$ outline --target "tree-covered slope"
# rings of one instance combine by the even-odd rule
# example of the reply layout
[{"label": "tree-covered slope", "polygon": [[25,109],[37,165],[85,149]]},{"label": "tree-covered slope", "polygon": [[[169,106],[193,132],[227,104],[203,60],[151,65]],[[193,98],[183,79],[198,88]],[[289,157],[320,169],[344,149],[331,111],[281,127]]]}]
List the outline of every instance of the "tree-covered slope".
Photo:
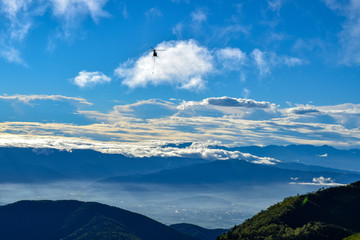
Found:
[{"label": "tree-covered slope", "polygon": [[218,236],[227,231],[228,230],[222,229],[207,229],[196,225],[183,223],[179,223],[181,224],[176,224],[170,225],[170,227],[176,230],[192,237],[196,239],[197,240],[215,240]]},{"label": "tree-covered slope", "polygon": [[105,240],[109,239],[114,240],[123,239],[136,240],[143,239],[156,240],[160,239],[189,240],[192,238],[169,227],[144,216],[118,208],[92,202],[66,201],[22,201],[0,207],[0,239],[3,240],[99,240]]},{"label": "tree-covered slope", "polygon": [[220,240],[235,239],[247,239],[251,240],[262,239],[297,239],[301,240],[312,239],[342,239],[355,233],[360,232],[360,181],[349,185],[330,188],[313,193],[286,198],[280,203],[278,203],[259,213],[238,226],[236,226],[230,231],[217,238]]}]

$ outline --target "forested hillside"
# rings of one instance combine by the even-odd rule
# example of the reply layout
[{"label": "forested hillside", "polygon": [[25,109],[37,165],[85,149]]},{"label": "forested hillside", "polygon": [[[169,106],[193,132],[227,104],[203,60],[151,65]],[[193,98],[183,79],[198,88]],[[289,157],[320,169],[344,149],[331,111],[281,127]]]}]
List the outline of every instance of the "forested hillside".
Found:
[{"label": "forested hillside", "polygon": [[330,188],[305,195],[300,195],[293,197],[289,197],[280,203],[274,205],[256,215],[218,238],[219,240],[238,239],[246,239],[250,240],[263,239],[282,239],[286,240],[295,239],[304,240],[309,239],[342,239],[356,233],[360,232],[360,209],[359,205],[360,201],[360,182],[356,182],[350,185]]}]

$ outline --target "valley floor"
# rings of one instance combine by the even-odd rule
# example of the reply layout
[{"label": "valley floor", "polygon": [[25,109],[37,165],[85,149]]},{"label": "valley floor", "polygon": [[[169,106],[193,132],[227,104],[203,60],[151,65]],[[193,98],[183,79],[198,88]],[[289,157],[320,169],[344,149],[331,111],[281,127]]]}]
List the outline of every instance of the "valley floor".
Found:
[{"label": "valley floor", "polygon": [[280,201],[285,197],[317,190],[320,186],[313,186],[288,184],[259,186],[233,186],[229,185],[223,186],[201,186],[191,187],[150,185],[138,184],[104,184],[85,182],[57,182],[59,183],[37,184],[0,184],[1,205],[24,199],[34,200],[47,199],[53,200],[70,199],[85,201],[95,201],[118,207],[139,213],[150,217],[167,225],[172,224],[185,222],[195,224],[207,228],[230,228],[237,225],[261,210],[267,208],[273,204]]}]

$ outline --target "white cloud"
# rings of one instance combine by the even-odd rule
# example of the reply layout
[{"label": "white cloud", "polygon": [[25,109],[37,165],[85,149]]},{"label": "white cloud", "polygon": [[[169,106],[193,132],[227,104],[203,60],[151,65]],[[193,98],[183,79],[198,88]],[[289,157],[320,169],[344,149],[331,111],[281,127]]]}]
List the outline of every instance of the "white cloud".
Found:
[{"label": "white cloud", "polygon": [[258,49],[254,49],[251,54],[250,56],[253,58],[254,62],[257,67],[259,71],[260,76],[265,76],[271,73],[272,68],[285,65],[285,66],[292,67],[305,64],[305,60],[299,58],[281,55],[277,55],[276,53],[272,52],[268,52],[262,51]]},{"label": "white cloud", "polygon": [[74,23],[73,21],[77,20],[81,16],[90,15],[95,22],[97,22],[99,18],[104,17],[108,17],[109,15],[105,10],[104,12],[103,7],[107,2],[107,0],[50,0],[52,5],[52,9],[54,16],[58,17],[63,19],[69,23]]},{"label": "white cloud", "polygon": [[329,8],[337,12],[345,17],[345,21],[342,25],[342,29],[339,35],[339,39],[341,46],[340,53],[340,63],[350,65],[360,65],[360,48],[359,44],[360,40],[360,2],[357,0],[342,1],[334,0],[323,0]]},{"label": "white cloud", "polygon": [[265,54],[261,51],[255,48],[251,54],[252,59],[253,58],[261,76],[268,75],[266,74],[270,73],[270,67],[268,62],[265,58]]},{"label": "white cloud", "polygon": [[71,97],[59,95],[0,95],[0,99],[7,100],[14,100],[22,102],[26,104],[31,104],[31,102],[41,100],[63,101],[67,101],[74,102],[81,104],[88,105],[92,105],[92,103],[88,102],[86,99],[82,98]]},{"label": "white cloud", "polygon": [[177,41],[163,42],[156,46],[156,49],[163,49],[163,52],[158,52],[158,58],[153,58],[151,53],[147,53],[135,61],[129,61],[120,65],[115,71],[115,74],[119,77],[125,79],[121,82],[131,88],[144,87],[150,84],[156,85],[163,84],[168,84],[173,85],[179,88],[198,90],[204,88],[206,75],[214,70],[213,61],[213,57],[208,49],[199,45],[198,43],[193,40],[189,40],[187,41]]},{"label": "white cloud", "polygon": [[74,84],[80,87],[92,87],[98,84],[107,83],[111,81],[111,78],[100,72],[88,72],[84,70],[78,73],[80,74],[73,79]]},{"label": "white cloud", "polygon": [[[99,112],[95,110],[80,110],[84,105],[89,106],[88,102],[81,98],[75,98],[56,95],[16,95],[12,96],[2,95],[2,107],[8,99],[12,107],[15,100],[34,105],[32,113],[43,106],[41,100],[67,101],[77,106],[76,116],[82,119],[89,118],[93,124],[82,120],[80,125],[56,123],[57,120],[69,119],[64,111],[51,122],[21,122],[15,122],[10,118],[5,122],[0,123],[0,136],[13,135],[12,142],[16,142],[16,137],[20,138],[27,137],[31,139],[36,139],[40,137],[53,137],[58,140],[61,146],[63,137],[84,138],[84,148],[87,142],[96,140],[105,145],[109,142],[120,143],[136,143],[141,146],[145,142],[171,141],[204,142],[216,140],[227,146],[276,144],[280,145],[291,144],[329,145],[344,148],[358,148],[360,144],[360,107],[356,104],[346,104],[330,106],[295,106],[301,108],[318,110],[320,114],[290,114],[292,108],[279,109],[280,107],[270,102],[247,99],[225,97],[217,98],[213,97],[198,101],[185,101],[177,100],[165,101],[157,99],[151,99],[129,104],[114,106],[110,112]],[[74,120],[74,107],[69,109],[69,116]],[[22,119],[29,119],[26,115],[22,115]],[[261,159],[261,162],[265,163],[269,159]]]},{"label": "white cloud", "polygon": [[19,49],[21,44],[33,27],[35,18],[39,21],[37,17],[45,15],[49,11],[51,15],[60,20],[62,32],[58,33],[57,36],[61,35],[66,38],[70,37],[74,31],[88,15],[96,22],[100,19],[98,18],[110,16],[107,12],[103,10],[103,6],[106,4],[107,0],[35,0],[0,0],[0,14],[5,17],[3,20],[6,27],[2,35],[2,39],[0,47],[3,49],[0,53],[3,58],[10,62],[26,65],[25,60],[22,59]]},{"label": "white cloud", "polygon": [[[273,67],[286,66],[291,67],[304,64],[304,60],[294,57],[284,56],[271,52],[263,52],[255,48],[250,55],[254,62],[249,62],[247,58],[247,54],[238,48],[232,48],[228,47],[223,49],[211,50],[205,47],[201,46],[194,40],[187,41],[171,41],[161,43],[154,48],[164,50],[158,53],[158,58],[152,57],[152,53],[147,53],[135,60],[131,59],[121,64],[115,71],[116,76],[123,79],[122,83],[130,88],[145,87],[150,84],[154,85],[169,84],[181,89],[196,90],[204,89],[206,84],[205,78],[210,74],[218,74],[227,71],[236,71],[240,72],[240,80],[245,82],[246,76],[243,70],[246,68],[257,68],[261,77],[268,75]],[[181,34],[181,30],[176,28],[172,31],[180,32],[175,34]],[[176,25],[181,29],[181,25]]]},{"label": "white cloud", "polygon": [[327,153],[320,155],[315,155],[321,158],[327,158],[328,156],[328,154]]},{"label": "white cloud", "polygon": [[233,151],[216,148],[209,148],[209,143],[201,143],[195,142],[191,144],[191,146],[185,148],[167,147],[162,147],[170,142],[164,141],[160,142],[151,141],[139,143],[102,142],[83,138],[40,136],[18,136],[18,139],[12,135],[0,135],[0,147],[6,147],[41,148],[39,149],[47,148],[65,150],[70,151],[74,149],[90,149],[105,153],[121,154],[130,157],[175,157],[200,158],[210,160],[223,160],[236,159],[258,164],[270,165],[274,165],[280,161],[276,159],[267,157],[259,157],[248,153],[244,153],[237,151]]},{"label": "white cloud", "polygon": [[175,25],[172,29],[172,33],[177,36],[178,39],[181,39],[182,38],[182,34],[184,26],[184,24],[183,23],[179,23]]},{"label": "white cloud", "polygon": [[[343,104],[326,106],[300,105],[299,103],[296,107],[292,107],[287,109],[281,109],[280,111],[285,115],[290,116],[293,120],[295,119],[307,122],[309,121],[309,118],[312,118],[314,122],[323,122],[322,118],[326,117],[341,125],[351,129],[354,128],[360,128],[360,104],[355,104],[347,103]],[[329,122],[329,120],[326,121]]]},{"label": "white cloud", "polygon": [[199,23],[203,22],[207,20],[207,17],[203,10],[198,9],[197,11],[191,13],[191,17],[193,22],[195,22]]},{"label": "white cloud", "polygon": [[154,19],[160,17],[164,16],[163,15],[160,9],[159,9],[155,7],[154,7],[150,9],[149,9],[145,14],[148,19]]},{"label": "white cloud", "polygon": [[216,52],[216,55],[218,60],[224,67],[225,68],[231,70],[239,70],[245,64],[246,64],[247,59],[247,55],[238,48],[234,48],[226,47],[228,48],[221,49]]},{"label": "white cloud", "polygon": [[268,1],[268,5],[271,10],[276,11],[280,10],[280,8],[281,8],[283,4],[283,0],[268,0],[267,3]]},{"label": "white cloud", "polygon": [[249,89],[245,88],[244,87],[242,94],[245,99],[247,99],[249,96],[251,92]]},{"label": "white cloud", "polygon": [[22,65],[27,66],[27,64],[22,58],[20,55],[20,51],[17,49],[11,46],[4,46],[2,51],[1,52],[1,56],[7,60],[8,62],[13,63],[21,64]]},{"label": "white cloud", "polygon": [[313,182],[291,182],[291,184],[307,185],[324,186],[341,186],[346,184],[337,183],[333,181],[330,177],[328,178],[321,176],[319,177],[314,177],[312,181]]}]

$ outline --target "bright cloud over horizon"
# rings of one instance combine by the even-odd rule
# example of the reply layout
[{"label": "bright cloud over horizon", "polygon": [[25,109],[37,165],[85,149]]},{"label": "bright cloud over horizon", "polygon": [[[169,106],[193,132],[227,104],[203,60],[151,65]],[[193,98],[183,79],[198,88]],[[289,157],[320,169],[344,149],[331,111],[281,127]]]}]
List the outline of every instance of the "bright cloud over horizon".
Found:
[{"label": "bright cloud over horizon", "polygon": [[[225,97],[208,98],[201,101],[188,101],[151,99],[130,104],[120,105],[114,105],[112,111],[106,112],[91,110],[92,106],[84,99],[46,96],[39,97],[29,96],[32,101],[39,99],[57,101],[59,106],[64,100],[85,102],[67,113],[61,113],[69,116],[65,119],[71,119],[72,114],[87,119],[92,123],[75,122],[57,122],[50,118],[46,120],[40,115],[31,122],[13,122],[10,117],[0,124],[0,132],[3,136],[3,144],[11,144],[18,133],[19,140],[23,138],[33,139],[56,136],[56,145],[68,139],[78,139],[84,143],[96,141],[111,142],[117,142],[116,144],[128,144],[132,143],[184,141],[197,142],[217,141],[224,145],[260,145],[277,144],[281,145],[298,144],[330,145],[342,148],[352,148],[360,147],[360,132],[358,127],[360,112],[360,105],[347,104],[328,106],[301,105],[283,108],[273,103],[248,99]],[[17,100],[19,96],[3,96],[0,100],[1,106],[13,104],[8,100]],[[25,112],[34,111],[43,105],[38,101],[36,105],[29,106]],[[22,113],[12,112],[16,115],[22,116]],[[7,100],[1,104],[1,99]],[[20,99],[26,99],[24,95]],[[6,135],[10,139],[8,143]],[[22,100],[26,102],[31,100]]]}]

